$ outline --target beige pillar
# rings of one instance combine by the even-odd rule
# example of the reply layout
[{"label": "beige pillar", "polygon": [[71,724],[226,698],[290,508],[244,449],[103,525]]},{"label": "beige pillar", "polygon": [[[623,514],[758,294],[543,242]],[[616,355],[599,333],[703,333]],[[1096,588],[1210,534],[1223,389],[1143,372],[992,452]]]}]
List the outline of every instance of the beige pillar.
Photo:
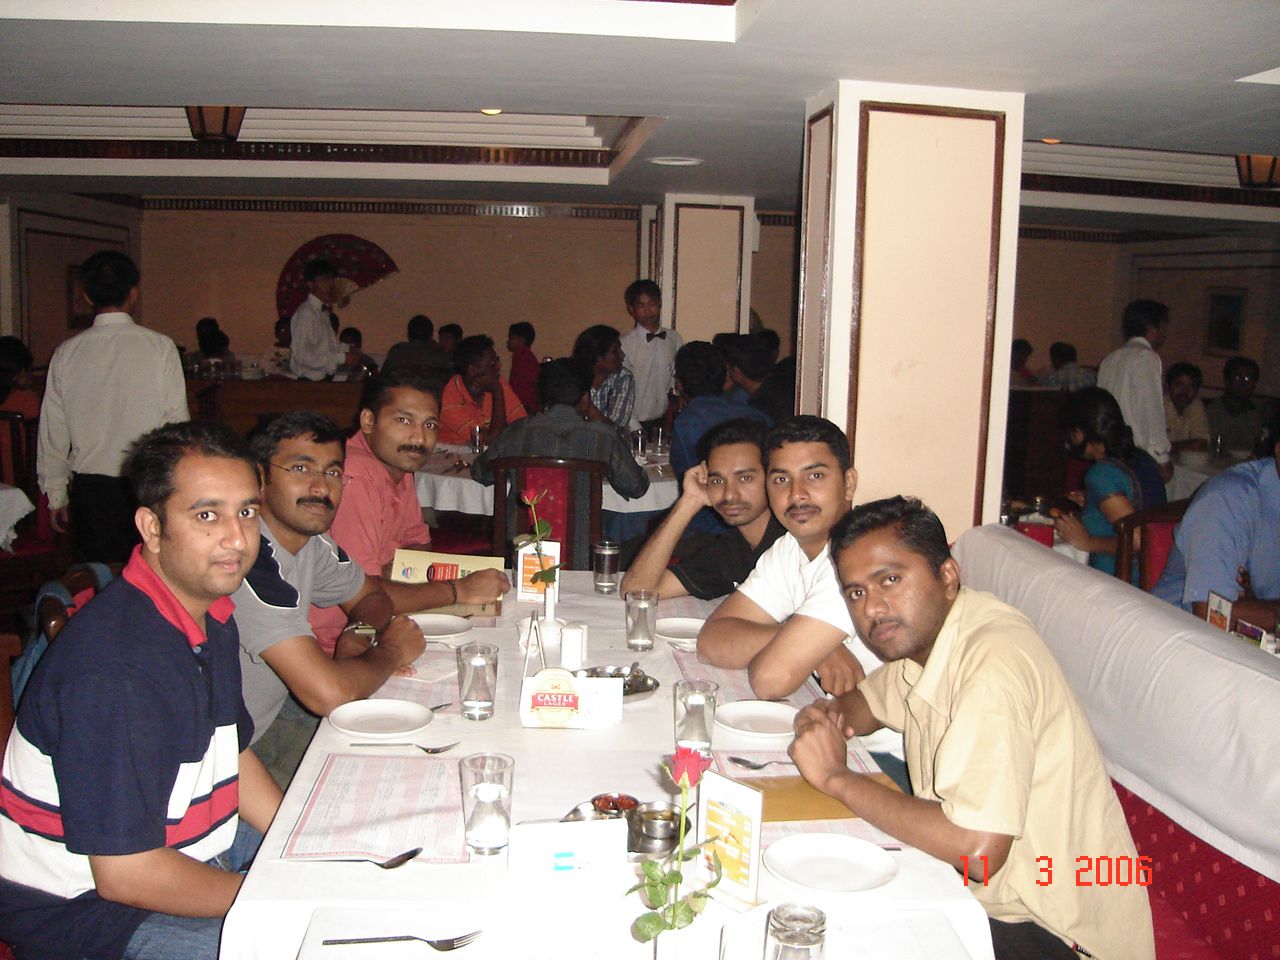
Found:
[{"label": "beige pillar", "polygon": [[663,324],[677,328],[685,342],[711,339],[715,333],[748,329],[751,277],[751,252],[756,223],[753,198],[670,194],[664,200],[661,217],[662,245]]},{"label": "beige pillar", "polygon": [[901,493],[918,496],[939,513],[952,539],[971,525],[997,518],[999,510],[1011,338],[1022,132],[1022,95],[843,81],[807,103],[802,206],[798,410],[828,417],[848,430],[860,479],[856,503]]}]

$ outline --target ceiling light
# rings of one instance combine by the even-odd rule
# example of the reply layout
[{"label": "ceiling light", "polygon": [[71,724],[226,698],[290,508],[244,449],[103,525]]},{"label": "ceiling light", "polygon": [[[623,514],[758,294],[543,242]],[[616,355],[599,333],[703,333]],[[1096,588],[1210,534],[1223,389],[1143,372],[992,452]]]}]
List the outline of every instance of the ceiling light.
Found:
[{"label": "ceiling light", "polygon": [[694,166],[701,165],[704,161],[700,158],[676,156],[666,156],[650,158],[650,162],[657,165],[670,166]]},{"label": "ceiling light", "polygon": [[1061,143],[1061,139],[1057,138],[1042,138],[1041,142],[1050,145],[1057,145]]},{"label": "ceiling light", "polygon": [[499,116],[504,111],[500,108],[492,108],[481,108],[480,111],[484,116]]},{"label": "ceiling light", "polygon": [[236,140],[246,111],[246,107],[214,106],[186,106],[185,110],[193,138],[202,142],[231,142]]},{"label": "ceiling light", "polygon": [[1242,188],[1269,189],[1280,187],[1280,158],[1272,156],[1242,154],[1235,157],[1239,182]]}]

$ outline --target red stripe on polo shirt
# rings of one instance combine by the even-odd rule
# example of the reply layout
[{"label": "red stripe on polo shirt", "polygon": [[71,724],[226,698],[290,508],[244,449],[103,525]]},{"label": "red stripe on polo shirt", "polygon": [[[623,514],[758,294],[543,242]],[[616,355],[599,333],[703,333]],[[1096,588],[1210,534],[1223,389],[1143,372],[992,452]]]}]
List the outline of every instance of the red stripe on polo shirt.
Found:
[{"label": "red stripe on polo shirt", "polygon": [[[122,573],[123,578],[151,599],[157,610],[170,624],[183,633],[192,649],[206,642],[206,636],[168,586],[141,555],[142,545],[137,545]],[[226,623],[234,611],[234,604],[228,596],[219,598],[209,606],[208,613],[220,623]]]},{"label": "red stripe on polo shirt", "polygon": [[51,810],[32,801],[16,791],[6,781],[0,784],[0,809],[19,826],[30,832],[61,841],[64,836],[63,822],[59,811]]},{"label": "red stripe on polo shirt", "polygon": [[177,847],[189,844],[201,838],[238,811],[238,778],[234,778],[215,788],[209,796],[188,808],[180,822],[166,825],[166,846]]}]

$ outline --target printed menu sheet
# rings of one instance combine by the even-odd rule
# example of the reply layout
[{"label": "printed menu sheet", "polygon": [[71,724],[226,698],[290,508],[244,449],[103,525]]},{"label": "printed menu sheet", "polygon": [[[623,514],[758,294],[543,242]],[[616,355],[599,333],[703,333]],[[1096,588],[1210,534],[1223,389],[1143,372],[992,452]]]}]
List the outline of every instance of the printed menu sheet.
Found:
[{"label": "printed menu sheet", "polygon": [[460,787],[456,761],[428,757],[392,756],[378,757],[340,753],[329,756],[287,841],[282,855],[283,859],[324,860],[355,858],[385,859],[418,846],[424,849],[417,859],[434,863],[466,862]]},{"label": "printed menu sheet", "polygon": [[[759,699],[751,688],[747,669],[734,670],[717,667],[699,662],[696,652],[672,651],[684,678],[714,681],[719,685],[719,703]],[[799,689],[782,701],[801,708],[826,696],[811,676]]]}]

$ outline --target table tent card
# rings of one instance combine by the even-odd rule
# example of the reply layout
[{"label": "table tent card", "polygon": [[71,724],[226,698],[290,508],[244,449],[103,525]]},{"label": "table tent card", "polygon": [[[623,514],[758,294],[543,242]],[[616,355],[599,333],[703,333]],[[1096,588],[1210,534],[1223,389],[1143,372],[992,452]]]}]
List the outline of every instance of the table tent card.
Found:
[{"label": "table tent card", "polygon": [[1231,601],[1211,590],[1208,595],[1206,619],[1211,625],[1225,631],[1229,630],[1233,605]]},{"label": "table tent card", "polygon": [[713,897],[737,909],[746,909],[757,904],[763,846],[761,839],[764,799],[761,790],[708,770],[699,781],[696,836],[705,841],[702,856],[696,861],[699,878],[708,881],[712,878],[711,857],[713,852],[719,856],[722,872],[721,882],[710,892]]},{"label": "table tent card", "polygon": [[[391,578],[393,582],[419,583],[459,579],[481,570],[488,569],[505,570],[505,561],[502,557],[449,554],[402,548],[396,550],[392,561]],[[493,603],[481,605],[458,603],[432,609],[431,613],[464,616],[495,617],[501,614],[501,599]]]},{"label": "table tent card", "polygon": [[608,884],[616,879],[618,864],[626,854],[628,826],[625,818],[578,821],[537,821],[514,824],[511,829],[508,866],[509,879],[525,889],[546,891],[545,884]]},{"label": "table tent card", "polygon": [[[522,726],[529,727],[584,729],[608,727],[620,724],[622,717],[623,678],[619,677],[579,677],[566,670],[547,662],[536,620],[526,646],[519,710]],[[548,664],[530,675],[530,668]]]},{"label": "table tent card", "polygon": [[[533,583],[532,576],[540,570],[549,568],[560,563],[561,545],[558,541],[544,540],[541,545],[542,562],[540,566],[535,544],[530,543],[518,549],[515,556],[515,571],[517,578],[517,601],[522,602],[541,602],[549,585],[542,582]],[[559,578],[550,587],[554,594],[554,599],[559,600]]]}]

